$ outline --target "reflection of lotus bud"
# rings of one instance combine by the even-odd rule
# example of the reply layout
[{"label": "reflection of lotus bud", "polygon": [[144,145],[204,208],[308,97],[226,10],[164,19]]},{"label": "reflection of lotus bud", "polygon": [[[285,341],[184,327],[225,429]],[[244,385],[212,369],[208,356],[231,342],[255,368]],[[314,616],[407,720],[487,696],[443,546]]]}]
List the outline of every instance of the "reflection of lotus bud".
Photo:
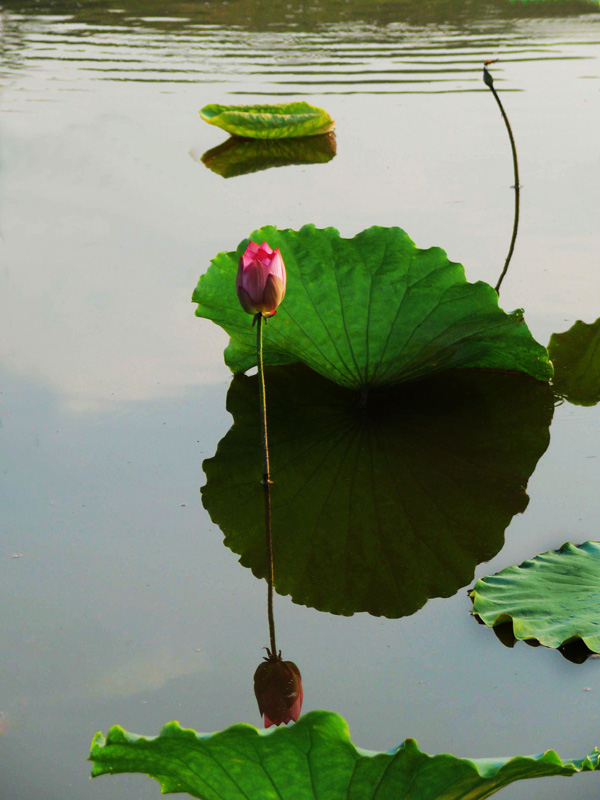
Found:
[{"label": "reflection of lotus bud", "polygon": [[303,698],[303,692],[300,673],[296,665],[290,661],[282,661],[280,652],[276,655],[267,650],[269,656],[258,667],[254,676],[254,690],[257,700],[260,714],[264,717],[265,728],[275,725],[286,724],[292,721],[296,722],[300,714]]},{"label": "reflection of lotus bud", "polygon": [[286,273],[284,263],[279,249],[272,250],[265,241],[261,246],[251,241],[240,259],[236,282],[236,289],[241,305],[246,312],[255,315],[260,312],[265,317],[270,317],[274,315],[285,294],[286,282]]}]

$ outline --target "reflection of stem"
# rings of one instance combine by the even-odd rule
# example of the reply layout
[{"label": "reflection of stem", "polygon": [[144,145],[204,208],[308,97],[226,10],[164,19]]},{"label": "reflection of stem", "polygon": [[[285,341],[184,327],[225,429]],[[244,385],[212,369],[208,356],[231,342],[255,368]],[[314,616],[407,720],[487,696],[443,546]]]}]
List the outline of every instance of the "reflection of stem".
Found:
[{"label": "reflection of stem", "polygon": [[263,454],[263,480],[265,507],[265,527],[268,558],[268,614],[270,638],[270,650],[273,655],[277,654],[275,636],[275,629],[273,607],[273,592],[274,576],[271,519],[270,486],[271,485],[269,460],[267,426],[266,399],[263,363],[263,338],[262,327],[263,317],[260,312],[254,317],[257,324],[257,357],[262,436]]},{"label": "reflection of stem", "polygon": [[493,80],[485,64],[483,69],[484,77],[484,82],[491,91],[499,107],[507,129],[511,146],[513,163],[515,196],[514,215],[512,235],[508,253],[505,262],[503,270],[495,288],[496,292],[499,294],[501,284],[507,272],[512,257],[517,236],[520,211],[520,187],[518,163],[515,141],[510,124],[502,103],[493,85]]}]

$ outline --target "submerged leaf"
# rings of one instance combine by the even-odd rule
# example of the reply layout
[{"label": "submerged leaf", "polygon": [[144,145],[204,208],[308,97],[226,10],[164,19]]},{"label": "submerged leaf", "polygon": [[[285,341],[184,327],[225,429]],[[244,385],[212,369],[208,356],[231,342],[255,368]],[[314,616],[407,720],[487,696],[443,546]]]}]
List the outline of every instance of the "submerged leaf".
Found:
[{"label": "submerged leaf", "polygon": [[230,105],[210,104],[201,109],[199,113],[204,121],[221,128],[236,136],[263,139],[301,137],[327,133],[333,129],[335,122],[325,110],[302,101],[276,104],[238,105]]},{"label": "submerged leaf", "polygon": [[479,579],[470,594],[473,604],[473,613],[488,626],[493,627],[512,621],[514,635],[517,640],[534,640],[548,647],[557,648],[578,640],[582,641],[591,652],[600,653],[600,619],[598,614],[600,593],[600,542],[587,542],[579,546],[566,542],[558,551],[549,551],[524,562],[519,566],[511,566],[494,575]]},{"label": "submerged leaf", "polygon": [[[503,534],[513,515],[524,510],[528,502],[524,487],[548,444],[554,397],[549,386],[522,375],[474,371],[449,372],[426,381],[364,395],[337,386],[301,365],[266,369],[271,474],[272,523],[276,590],[298,603],[339,614],[362,612],[395,618],[413,613],[431,597],[449,596],[471,581],[476,564],[495,555],[503,545]],[[216,455],[203,463],[208,480],[201,497],[212,519],[225,533],[225,542],[260,579],[267,576],[257,377],[234,377],[226,402],[235,423],[219,445]]]},{"label": "submerged leaf", "polygon": [[[342,385],[355,388],[407,382],[454,367],[473,367],[524,372],[540,380],[548,380],[553,374],[546,349],[534,341],[519,310],[508,315],[498,307],[497,293],[486,283],[467,284],[462,265],[450,262],[441,248],[419,250],[402,229],[375,227],[365,230],[352,239],[343,239],[334,228],[320,230],[309,224],[298,231],[277,229],[267,226],[253,233],[250,240],[280,249],[288,274],[287,295],[277,314],[264,331],[264,358],[266,364],[283,364],[303,361],[312,369]],[[231,338],[224,360],[236,374],[256,365],[255,335],[245,314],[240,310],[235,293],[235,279],[239,259],[249,243],[245,239],[235,252],[220,253],[205,275],[201,277],[192,299],[198,304],[197,315],[213,320],[227,331]]]},{"label": "submerged leaf", "polygon": [[291,727],[262,732],[249,725],[237,724],[212,735],[181,728],[177,722],[168,723],[157,737],[147,738],[128,733],[118,726],[111,728],[106,738],[99,732],[94,738],[89,759],[93,762],[92,776],[122,773],[143,773],[158,781],[163,793],[185,792],[202,800],[302,800],[397,800],[404,797],[425,800],[483,800],[514,781],[547,776],[566,776],[598,769],[600,755],[596,749],[584,758],[563,760],[552,749],[540,755],[489,759],[467,759],[445,754],[431,756],[420,751],[414,739],[406,739],[402,745],[388,752],[376,753],[355,749],[345,719],[330,711],[311,711]]},{"label": "submerged leaf", "polygon": [[229,178],[272,168],[292,165],[328,163],[337,153],[335,133],[326,134],[288,139],[262,140],[243,138],[233,136],[220,145],[204,153],[201,160],[209,169],[225,178]]},{"label": "submerged leaf", "polygon": [[574,404],[591,407],[600,401],[600,318],[590,325],[578,320],[567,332],[552,335],[548,347],[550,357],[554,365],[554,388],[557,394]]}]

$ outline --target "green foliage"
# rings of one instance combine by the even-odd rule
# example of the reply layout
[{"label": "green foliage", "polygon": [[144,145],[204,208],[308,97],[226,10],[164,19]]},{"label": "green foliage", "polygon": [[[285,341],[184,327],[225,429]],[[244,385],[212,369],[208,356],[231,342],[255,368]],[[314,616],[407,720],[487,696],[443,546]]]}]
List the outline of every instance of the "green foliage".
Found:
[{"label": "green foliage", "polygon": [[549,551],[524,562],[519,566],[511,566],[492,576],[485,577],[478,581],[470,594],[473,604],[473,613],[490,627],[512,621],[514,636],[519,640],[534,640],[552,649],[580,639],[591,652],[600,653],[600,620],[598,616],[598,601],[600,582],[600,542],[587,542],[579,546],[567,542],[557,551]]},{"label": "green foliage", "polygon": [[[393,618],[413,613],[431,597],[449,596],[471,581],[476,563],[490,559],[503,545],[503,534],[513,515],[526,509],[526,483],[548,444],[554,397],[549,386],[521,374],[455,370],[419,383],[370,393],[368,398],[334,385],[301,365],[266,369],[272,492],[273,539],[276,589],[299,603],[343,615],[363,611]],[[235,424],[220,443],[216,455],[203,463],[208,481],[202,492],[204,505],[225,534],[225,544],[241,556],[241,562],[261,578],[267,575],[257,377],[239,376],[233,379],[226,402]]]},{"label": "green foliage", "polygon": [[600,318],[590,325],[578,320],[566,333],[552,335],[548,348],[554,367],[554,387],[556,392],[571,403],[583,406],[592,406],[600,401]]},{"label": "green foliage", "polygon": [[288,139],[280,139],[262,140],[232,137],[220,145],[203,154],[202,161],[209,169],[225,178],[229,178],[272,168],[300,164],[312,164],[327,163],[336,156],[336,144],[335,133],[326,134]]},{"label": "green foliage", "polygon": [[[532,338],[520,310],[507,314],[499,308],[495,289],[482,282],[467,284],[462,265],[450,262],[441,248],[419,250],[401,228],[371,227],[351,239],[343,239],[334,228],[320,230],[309,224],[297,231],[264,227],[250,235],[253,241],[280,248],[288,274],[286,298],[265,329],[264,358],[266,364],[283,364],[301,361],[331,380],[352,388],[412,381],[456,366],[525,372],[540,380],[548,380],[553,374],[547,351]],[[244,239],[235,252],[220,253],[200,280],[192,298],[198,304],[197,315],[211,319],[228,331],[231,341],[225,352],[225,361],[235,373],[244,372],[256,364],[255,338],[248,315],[243,312],[236,297],[235,280],[239,259],[250,241]]]},{"label": "green foliage", "polygon": [[[264,36],[266,31],[322,34],[324,26],[336,26],[337,40],[349,45],[356,44],[356,28],[367,35],[371,26],[383,27],[398,16],[398,0],[321,0],[317,3],[295,5],[286,0],[272,0],[268,3],[245,3],[242,12],[239,3],[225,3],[221,0],[205,0],[201,3],[184,0],[170,0],[166,17],[164,0],[107,0],[75,3],[71,0],[38,0],[26,6],[22,0],[3,0],[2,8],[23,15],[26,20],[30,14],[66,15],[77,23],[69,35],[83,39],[88,31],[84,23],[114,27],[114,10],[120,12],[120,27],[135,30],[142,21],[145,30],[166,30],[171,34],[183,31],[189,34],[200,26],[205,31],[207,25],[217,26],[214,36],[223,30],[240,31],[240,47],[257,40],[245,37],[248,31]],[[402,0],[402,20],[417,32],[425,25],[453,25],[462,12],[466,31],[489,20],[491,14],[497,21],[503,36],[513,36],[512,20],[525,19],[574,17],[598,9],[599,0],[487,0],[469,5],[469,14],[464,16],[465,0]]]},{"label": "green foliage", "polygon": [[490,759],[465,759],[446,754],[431,756],[421,752],[414,739],[407,739],[397,748],[386,753],[373,753],[357,749],[351,741],[346,722],[337,714],[327,711],[313,711],[303,716],[294,726],[264,732],[245,724],[237,724],[212,735],[181,728],[177,722],[168,723],[158,737],[146,738],[127,733],[118,726],[111,727],[105,740],[100,732],[93,738],[90,759],[94,762],[92,776],[122,773],[143,773],[158,781],[164,794],[183,792],[202,800],[298,800],[398,800],[403,797],[424,800],[480,800],[518,780],[557,775],[567,776],[597,769],[600,755],[597,749],[582,759],[564,761],[552,750],[538,756]]},{"label": "green foliage", "polygon": [[219,127],[236,136],[263,139],[271,139],[309,136],[326,133],[333,129],[335,122],[325,110],[311,105],[305,102],[293,102],[289,103],[246,105],[230,105],[210,104],[200,110],[200,116],[208,123]]}]

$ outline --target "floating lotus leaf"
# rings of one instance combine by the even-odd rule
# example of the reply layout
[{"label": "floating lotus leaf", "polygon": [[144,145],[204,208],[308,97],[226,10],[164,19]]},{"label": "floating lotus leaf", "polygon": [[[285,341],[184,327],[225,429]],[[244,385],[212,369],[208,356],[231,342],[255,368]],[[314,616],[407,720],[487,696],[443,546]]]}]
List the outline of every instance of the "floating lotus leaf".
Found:
[{"label": "floating lotus leaf", "polygon": [[398,800],[405,797],[420,800],[482,800],[517,780],[560,775],[565,776],[598,769],[600,753],[596,750],[584,758],[563,760],[552,749],[540,755],[489,759],[467,759],[445,754],[431,756],[420,751],[414,739],[407,739],[393,751],[376,753],[357,749],[351,741],[347,724],[343,718],[331,711],[313,711],[303,716],[294,726],[264,732],[246,724],[237,724],[215,734],[199,734],[174,722],[167,723],[158,737],[147,738],[128,733],[118,726],[111,727],[106,738],[99,732],[93,739],[90,758],[93,763],[92,776],[122,773],[142,773],[158,781],[164,794],[184,792],[202,800],[312,800]]},{"label": "floating lotus leaf", "polygon": [[[471,581],[476,564],[494,556],[503,545],[503,534],[513,515],[526,509],[526,483],[548,444],[554,397],[549,386],[519,374],[456,370],[415,384],[371,392],[368,397],[333,384],[300,365],[266,369],[272,496],[273,540],[276,590],[301,604],[346,616],[360,611],[394,618],[414,613],[431,597],[450,596]],[[203,462],[208,481],[202,492],[203,503],[225,535],[225,542],[260,579],[267,575],[257,377],[237,376],[231,384],[226,403],[235,423],[219,444],[216,456]]]},{"label": "floating lotus leaf", "polygon": [[600,653],[600,542],[587,542],[579,546],[567,542],[557,551],[549,551],[524,562],[519,566],[511,566],[494,575],[485,577],[478,581],[470,594],[473,604],[473,613],[488,626],[494,627],[511,621],[515,638],[519,640],[534,640],[548,647],[557,648],[581,640],[591,652]]},{"label": "floating lotus leaf", "polygon": [[[301,361],[331,380],[348,387],[364,387],[412,381],[453,367],[473,367],[524,372],[540,380],[548,380],[553,373],[546,349],[533,340],[520,311],[507,314],[499,308],[495,289],[482,282],[468,284],[461,265],[449,261],[441,248],[419,250],[402,229],[375,227],[365,230],[352,239],[343,239],[334,228],[320,230],[309,224],[298,231],[264,227],[250,235],[252,241],[280,248],[288,272],[286,298],[264,331],[264,358],[266,364],[283,364]],[[250,241],[242,241],[235,252],[223,252],[215,258],[193,294],[197,315],[211,319],[228,331],[231,340],[224,358],[234,373],[244,372],[256,364],[255,332],[236,298],[235,281],[239,259]]]},{"label": "floating lotus leaf", "polygon": [[260,139],[272,139],[310,136],[329,132],[333,129],[335,122],[326,111],[305,102],[290,102],[292,103],[246,105],[229,105],[211,104],[204,107],[199,112],[203,120],[219,127],[236,136]]},{"label": "floating lotus leaf", "polygon": [[336,141],[334,132],[319,135],[289,139],[261,140],[242,138],[233,136],[220,145],[204,153],[201,160],[209,169],[225,178],[229,178],[272,168],[300,164],[318,164],[330,162],[336,156]]},{"label": "floating lotus leaf", "polygon": [[565,333],[552,335],[548,346],[550,357],[554,365],[554,387],[556,392],[571,403],[583,406],[592,406],[600,401],[600,318],[594,324],[587,324],[579,320]]}]

